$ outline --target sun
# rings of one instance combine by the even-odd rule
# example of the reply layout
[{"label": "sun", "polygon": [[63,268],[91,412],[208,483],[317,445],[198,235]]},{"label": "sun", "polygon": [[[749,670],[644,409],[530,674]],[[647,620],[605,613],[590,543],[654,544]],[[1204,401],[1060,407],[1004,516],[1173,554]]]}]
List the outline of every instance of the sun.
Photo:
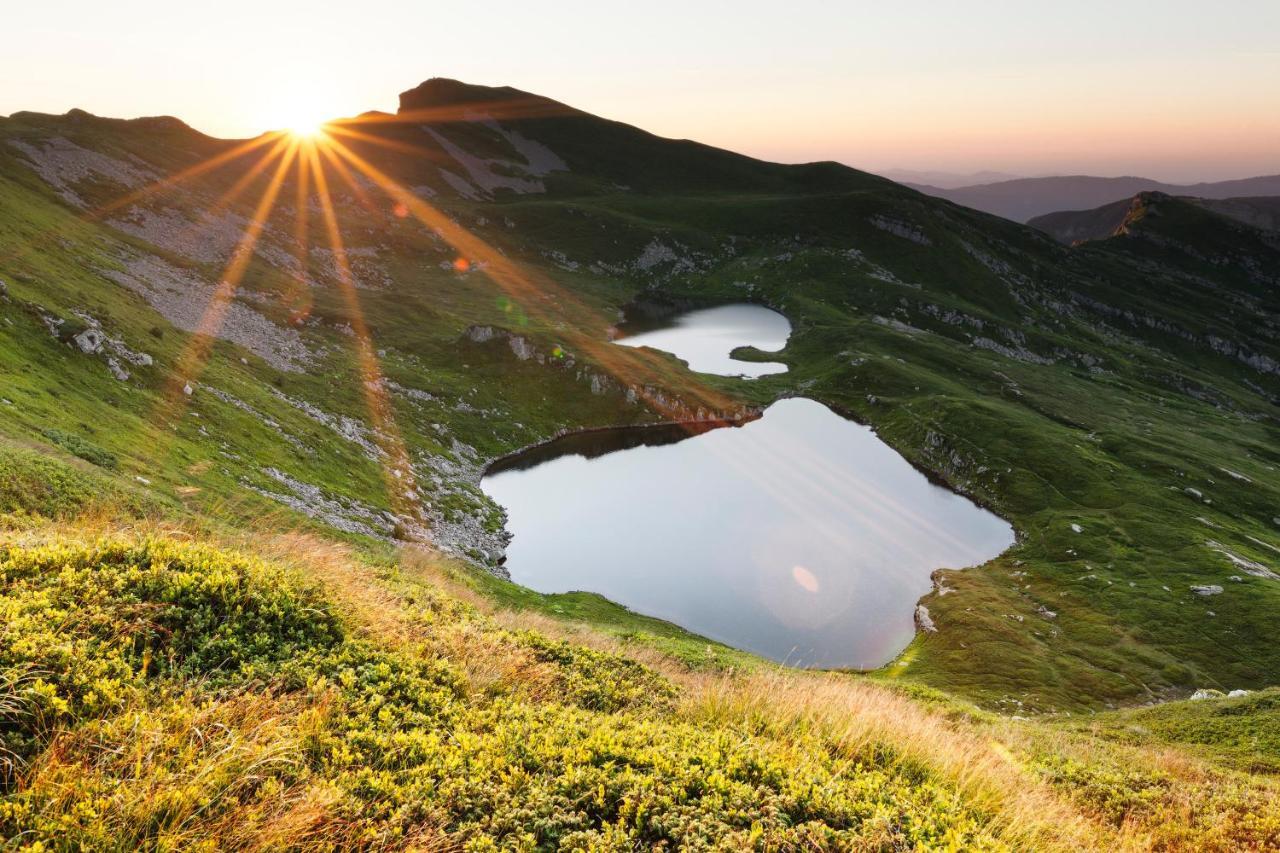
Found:
[{"label": "sun", "polygon": [[325,135],[325,128],[334,116],[332,105],[323,103],[296,91],[290,95],[281,94],[272,99],[273,103],[263,104],[263,116],[273,116],[272,124],[283,132],[299,140],[315,140]]},{"label": "sun", "polygon": [[286,125],[285,129],[291,136],[303,140],[314,140],[325,135],[325,125],[328,123],[326,119],[310,117],[300,117],[291,121]]}]

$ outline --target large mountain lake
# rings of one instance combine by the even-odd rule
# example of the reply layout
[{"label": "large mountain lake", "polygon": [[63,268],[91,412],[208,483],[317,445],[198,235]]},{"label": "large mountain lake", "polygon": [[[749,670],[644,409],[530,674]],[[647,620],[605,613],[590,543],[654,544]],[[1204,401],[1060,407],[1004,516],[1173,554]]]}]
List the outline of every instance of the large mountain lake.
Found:
[{"label": "large mountain lake", "polygon": [[[514,581],[543,592],[591,591],[713,639],[795,666],[872,668],[890,661],[913,638],[915,602],[930,590],[933,569],[971,567],[993,558],[1014,542],[1009,524],[963,497],[934,484],[864,426],[841,417],[816,401],[793,397],[772,404],[760,418],[740,426],[686,428],[671,426],[598,431],[569,436],[495,465],[481,483],[486,493],[507,510],[511,539],[506,564]],[[731,340],[717,321],[716,347],[725,351],[752,340]],[[768,311],[753,305],[732,308]]]}]

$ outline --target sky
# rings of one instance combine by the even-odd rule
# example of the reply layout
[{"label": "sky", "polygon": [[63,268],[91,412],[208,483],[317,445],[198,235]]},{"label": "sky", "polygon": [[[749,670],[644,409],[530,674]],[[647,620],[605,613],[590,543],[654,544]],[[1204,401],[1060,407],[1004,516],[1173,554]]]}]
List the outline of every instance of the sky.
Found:
[{"label": "sky", "polygon": [[772,160],[792,162],[833,159],[867,170],[1001,171],[1017,174],[1133,174],[1180,183],[1280,173],[1280,0],[1008,2],[741,0],[508,2],[222,0],[218,4],[149,0],[43,0],[5,4],[0,58],[0,115],[27,109],[61,114],[74,106],[108,116],[175,115],[208,134],[232,138],[373,109],[395,111],[398,93],[436,75],[489,85],[510,85],[670,137],[689,138]]}]

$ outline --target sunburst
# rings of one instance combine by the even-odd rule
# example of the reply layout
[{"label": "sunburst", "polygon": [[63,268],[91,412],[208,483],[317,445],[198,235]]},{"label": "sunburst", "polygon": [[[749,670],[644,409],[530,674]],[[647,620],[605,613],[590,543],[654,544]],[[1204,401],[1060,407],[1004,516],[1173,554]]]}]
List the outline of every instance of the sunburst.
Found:
[{"label": "sunburst", "polygon": [[[443,122],[468,120],[466,107],[453,107],[396,117],[376,115],[344,120],[325,120],[320,111],[295,104],[282,113],[284,129],[231,147],[214,157],[172,175],[87,215],[94,219],[238,160],[239,178],[210,208],[225,209],[270,169],[268,178],[197,328],[175,365],[175,373],[152,426],[174,425],[186,406],[187,390],[203,372],[225,316],[272,217],[285,183],[292,177],[296,218],[291,235],[297,244],[296,282],[300,290],[306,287],[312,236],[308,224],[313,202],[322,219],[325,248],[334,259],[339,287],[353,331],[353,354],[366,408],[377,442],[389,503],[399,516],[425,523],[413,480],[413,464],[395,421],[395,404],[386,391],[377,348],[368,327],[342,235],[341,220],[327,173],[332,173],[364,208],[381,209],[369,196],[368,186],[386,195],[403,217],[411,217],[448,243],[467,264],[477,267],[527,314],[563,331],[564,343],[592,361],[654,409],[671,417],[687,417],[683,410],[672,409],[657,391],[671,378],[658,357],[646,351],[612,346],[597,331],[606,328],[610,321],[543,272],[523,266],[381,170],[354,150],[362,143],[422,157],[439,157],[437,152],[373,132],[382,124],[420,125],[426,119]],[[736,410],[734,400],[697,382],[682,388],[692,404],[708,412]],[[546,110],[519,104],[487,105],[504,117],[539,116]],[[259,155],[246,163],[242,158],[255,150]]]}]

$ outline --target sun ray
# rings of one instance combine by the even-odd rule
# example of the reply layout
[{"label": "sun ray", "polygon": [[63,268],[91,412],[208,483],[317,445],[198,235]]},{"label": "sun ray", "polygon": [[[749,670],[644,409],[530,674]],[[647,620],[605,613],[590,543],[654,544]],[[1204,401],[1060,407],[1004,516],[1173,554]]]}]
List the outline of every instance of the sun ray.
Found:
[{"label": "sun ray", "polygon": [[[667,405],[660,394],[653,393],[650,387],[661,385],[666,375],[661,369],[658,357],[643,350],[615,346],[604,339],[603,331],[610,325],[607,319],[544,275],[523,271],[515,262],[401,185],[336,139],[329,139],[329,145],[358,171],[379,186],[413,215],[497,284],[528,313],[554,328],[562,328],[568,343],[580,352],[587,354],[625,387],[643,398],[650,407],[677,421],[688,417],[683,408]],[[725,414],[740,412],[742,408],[739,402],[699,384],[686,383],[681,390],[693,398],[692,402],[697,408]]]},{"label": "sun ray", "polygon": [[238,144],[226,151],[177,172],[94,210],[86,215],[92,219],[97,219],[123,207],[131,205],[158,192],[174,187],[183,182],[207,173],[269,143],[279,140],[281,135],[277,133],[270,133]]},{"label": "sun ray", "polygon": [[[426,225],[434,230],[459,252],[483,260],[483,268],[513,299],[517,299],[525,310],[553,326],[570,324],[569,336],[580,350],[589,354],[615,378],[629,386],[662,385],[662,378],[654,368],[654,356],[646,351],[618,347],[579,333],[577,329],[604,325],[602,318],[561,290],[549,279],[536,278],[518,269],[515,264],[445,215],[401,186],[334,139],[331,146]],[[788,483],[766,485],[782,489],[799,512],[812,501],[856,502],[862,511],[876,517],[883,526],[898,526],[917,515],[908,508],[876,502],[865,488],[842,489],[818,459],[795,459]],[[699,387],[695,392],[697,402],[723,412],[738,408],[735,401]],[[681,417],[685,411],[664,404],[658,394],[641,392],[651,407],[667,416]],[[833,527],[820,532],[835,545],[849,547],[846,535]],[[566,308],[593,313],[592,317],[567,317]],[[544,307],[549,302],[559,310],[554,312]]]},{"label": "sun ray", "polygon": [[340,287],[355,340],[357,358],[365,404],[373,423],[373,431],[377,445],[385,458],[382,471],[389,501],[397,516],[410,518],[418,525],[424,524],[421,502],[418,495],[413,466],[395,421],[394,406],[386,387],[377,353],[365,320],[354,277],[351,270],[328,182],[317,152],[319,145],[307,145],[305,151],[308,159],[330,248],[333,254]]},{"label": "sun ray", "polygon": [[50,228],[41,235],[33,237],[20,244],[14,251],[0,257],[0,262],[10,262],[43,248],[66,234],[72,223],[94,222],[153,195],[175,187],[179,184],[227,164],[252,151],[280,138],[280,134],[265,134],[257,138],[240,143],[221,153],[170,175],[94,209],[82,212],[67,224]]},{"label": "sun ray", "polygon": [[370,143],[399,153],[403,153],[435,160],[443,161],[447,159],[443,151],[365,132],[341,125],[334,125],[330,129],[333,134]]},{"label": "sun ray", "polygon": [[187,238],[198,234],[207,227],[214,216],[231,207],[238,198],[270,167],[277,157],[282,155],[290,144],[290,140],[282,135],[275,145],[253,164],[235,183],[201,211],[198,220],[179,230],[174,240],[179,244]]},{"label": "sun ray", "polygon": [[350,189],[358,202],[368,213],[381,216],[384,212],[373,200],[366,189],[360,185],[356,177],[351,171],[333,152],[329,145],[318,145],[317,148]]},{"label": "sun ray", "polygon": [[278,196],[290,165],[297,154],[297,143],[291,143],[284,153],[258,203],[247,226],[206,307],[201,320],[175,364],[175,368],[165,400],[163,421],[171,421],[181,409],[185,395],[184,390],[202,371],[235,292],[254,254],[255,248]]},{"label": "sun ray", "polygon": [[[295,220],[293,234],[296,251],[297,271],[293,278],[295,288],[289,297],[293,306],[293,317],[296,321],[309,315],[313,301],[309,281],[311,260],[309,238],[310,214],[310,157],[300,156],[296,158],[297,172],[295,191]],[[296,306],[305,299],[305,305],[300,309]]]}]

